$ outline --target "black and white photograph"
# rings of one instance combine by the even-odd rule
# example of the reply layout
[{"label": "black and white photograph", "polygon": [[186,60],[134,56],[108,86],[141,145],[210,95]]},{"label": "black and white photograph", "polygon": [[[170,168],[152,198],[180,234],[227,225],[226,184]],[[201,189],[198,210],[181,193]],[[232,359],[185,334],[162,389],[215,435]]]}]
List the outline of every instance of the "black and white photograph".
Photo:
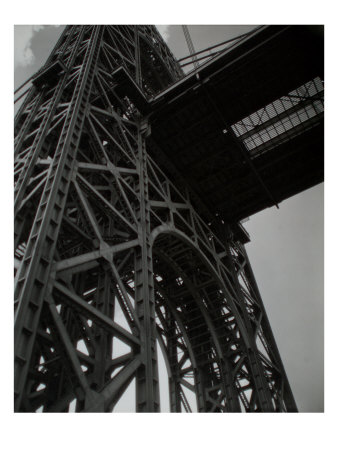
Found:
[{"label": "black and white photograph", "polygon": [[[329,8],[315,15],[314,3],[292,2],[274,6],[264,1],[233,6],[214,1],[204,5],[147,2],[66,4],[63,0],[44,9],[40,0],[31,10],[19,1],[3,30],[12,34],[2,60],[10,69],[5,94],[15,106],[5,114],[7,139],[3,162],[6,224],[4,252],[6,286],[15,308],[5,313],[8,363],[13,366],[7,378],[8,430],[23,429],[17,441],[24,445],[25,433],[42,428],[40,440],[29,436],[26,449],[48,446],[59,450],[61,444],[85,448],[110,444],[131,448],[232,445],[241,448],[310,446],[320,447],[334,410],[333,355],[335,338],[331,322],[337,313],[331,310],[335,269],[334,216],[334,163],[331,159],[332,72],[331,67],[332,18],[328,19]],[[56,427],[65,430],[51,442],[49,436]]]}]

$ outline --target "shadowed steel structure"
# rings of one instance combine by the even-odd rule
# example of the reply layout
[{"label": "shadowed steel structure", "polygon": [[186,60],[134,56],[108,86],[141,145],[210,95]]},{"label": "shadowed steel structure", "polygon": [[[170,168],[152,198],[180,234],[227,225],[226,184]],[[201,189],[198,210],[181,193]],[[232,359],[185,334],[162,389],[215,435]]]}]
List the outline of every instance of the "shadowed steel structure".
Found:
[{"label": "shadowed steel structure", "polygon": [[249,238],[239,221],[323,180],[323,57],[322,28],[302,26],[263,26],[234,41],[230,48],[215,52],[186,76],[154,26],[67,26],[43,68],[34,77],[15,121],[15,411],[68,412],[73,404],[78,412],[111,412],[130,384],[135,380],[137,412],[160,412],[157,343],[161,346],[168,373],[171,412],[191,411],[187,390],[193,392],[199,412],[297,411],[295,403],[244,246]]}]

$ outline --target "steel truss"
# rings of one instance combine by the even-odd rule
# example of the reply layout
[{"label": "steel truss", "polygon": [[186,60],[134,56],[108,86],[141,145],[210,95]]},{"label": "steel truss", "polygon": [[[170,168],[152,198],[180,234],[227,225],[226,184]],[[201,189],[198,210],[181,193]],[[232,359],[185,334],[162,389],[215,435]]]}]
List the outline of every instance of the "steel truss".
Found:
[{"label": "steel truss", "polygon": [[[169,380],[170,407],[172,412],[191,411],[185,388],[195,393],[198,412],[267,411],[296,411],[295,404],[244,247],[233,236],[229,227],[220,221],[216,232],[199,216],[198,202],[192,203],[190,190],[175,187],[147,151],[147,141],[151,133],[151,116],[139,112],[113,75],[122,65],[147,96],[153,95],[182,76],[180,68],[153,26],[71,26],[66,28],[46,64],[38,74],[16,118],[15,131],[15,261],[15,411],[67,412],[75,398],[77,412],[107,412],[112,410],[132,381],[136,382],[136,411],[141,412],[160,412],[157,348],[159,342],[166,362]],[[127,350],[120,356],[115,356],[121,341]]]}]

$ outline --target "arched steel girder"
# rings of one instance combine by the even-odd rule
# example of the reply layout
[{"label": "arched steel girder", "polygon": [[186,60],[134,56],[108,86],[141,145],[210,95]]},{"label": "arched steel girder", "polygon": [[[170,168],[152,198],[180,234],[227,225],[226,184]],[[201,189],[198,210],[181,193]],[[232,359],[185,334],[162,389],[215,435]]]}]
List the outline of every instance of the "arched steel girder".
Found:
[{"label": "arched steel girder", "polygon": [[[268,384],[263,374],[258,357],[258,352],[253,332],[247,312],[244,305],[240,304],[240,310],[238,310],[235,300],[229,291],[226,284],[217,271],[218,264],[217,255],[214,255],[216,260],[212,262],[191,239],[179,230],[170,223],[161,225],[153,230],[150,237],[150,243],[156,250],[156,241],[161,235],[166,234],[175,236],[189,247],[194,250],[203,264],[208,268],[220,289],[223,293],[226,300],[226,306],[232,313],[236,320],[238,329],[245,351],[244,359],[245,359],[250,372],[250,377],[255,388],[254,391],[258,393],[256,396],[257,409],[261,411],[273,411],[271,395]],[[218,343],[216,348],[218,355],[223,353],[220,347],[219,342],[210,318],[203,316],[212,331],[211,335],[213,340]],[[175,261],[170,259],[166,261],[174,267],[176,267],[177,273],[183,272]],[[196,290],[191,283],[191,292],[194,298],[199,298],[198,302],[203,305],[201,302],[201,297],[197,295]],[[231,391],[227,397],[231,402],[233,397]],[[168,257],[162,251],[162,258],[167,259]],[[227,385],[232,381],[227,379]],[[188,278],[185,284],[189,284]],[[236,291],[236,283],[234,288]]]},{"label": "arched steel girder", "polygon": [[[179,265],[162,251],[154,248],[154,255],[158,256],[165,264],[171,267],[178,277],[181,277],[185,287],[199,310],[200,316],[209,332],[209,336],[204,336],[204,339],[211,342],[211,348],[214,349],[216,355],[215,362],[218,366],[221,375],[220,384],[220,388],[227,401],[224,410],[233,411],[240,411],[240,407],[237,398],[237,394],[234,389],[234,381],[231,376],[231,368],[222,348],[213,323],[208,311],[204,305],[201,294],[196,286],[191,281],[188,273],[185,273]],[[195,376],[204,368],[195,357],[193,348],[191,342],[191,338],[186,331],[184,335],[188,347],[191,360],[194,361]],[[196,380],[195,385],[202,383],[203,402],[199,401],[198,407],[200,411],[208,411],[207,401],[207,386],[204,386],[202,380]],[[171,300],[166,296],[165,298],[177,321],[178,312],[173,306]],[[180,330],[185,330],[185,325],[181,319]]]},{"label": "arched steel girder", "polygon": [[211,262],[209,258],[202,251],[188,236],[176,228],[170,223],[164,224],[157,227],[151,233],[149,241],[151,246],[153,246],[156,239],[162,234],[166,233],[175,236],[185,243],[194,250],[201,260],[212,274],[218,284],[223,292],[227,300],[229,308],[235,317],[236,318],[239,330],[246,346],[250,348],[249,338],[243,322],[242,316],[239,312],[233,297],[224,281],[216,269],[218,261]]}]

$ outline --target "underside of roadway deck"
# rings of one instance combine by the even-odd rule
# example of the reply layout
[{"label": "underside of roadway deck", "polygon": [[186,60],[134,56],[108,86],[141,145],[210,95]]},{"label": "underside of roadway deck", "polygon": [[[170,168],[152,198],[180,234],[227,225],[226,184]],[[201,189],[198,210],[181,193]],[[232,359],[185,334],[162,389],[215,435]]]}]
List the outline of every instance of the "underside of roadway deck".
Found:
[{"label": "underside of roadway deck", "polygon": [[324,174],[323,47],[323,26],[263,26],[212,60],[206,63],[152,99],[150,111],[151,135],[147,146],[154,155],[162,154],[162,166],[174,181],[183,178],[211,212],[231,224],[239,221],[323,181]]}]

